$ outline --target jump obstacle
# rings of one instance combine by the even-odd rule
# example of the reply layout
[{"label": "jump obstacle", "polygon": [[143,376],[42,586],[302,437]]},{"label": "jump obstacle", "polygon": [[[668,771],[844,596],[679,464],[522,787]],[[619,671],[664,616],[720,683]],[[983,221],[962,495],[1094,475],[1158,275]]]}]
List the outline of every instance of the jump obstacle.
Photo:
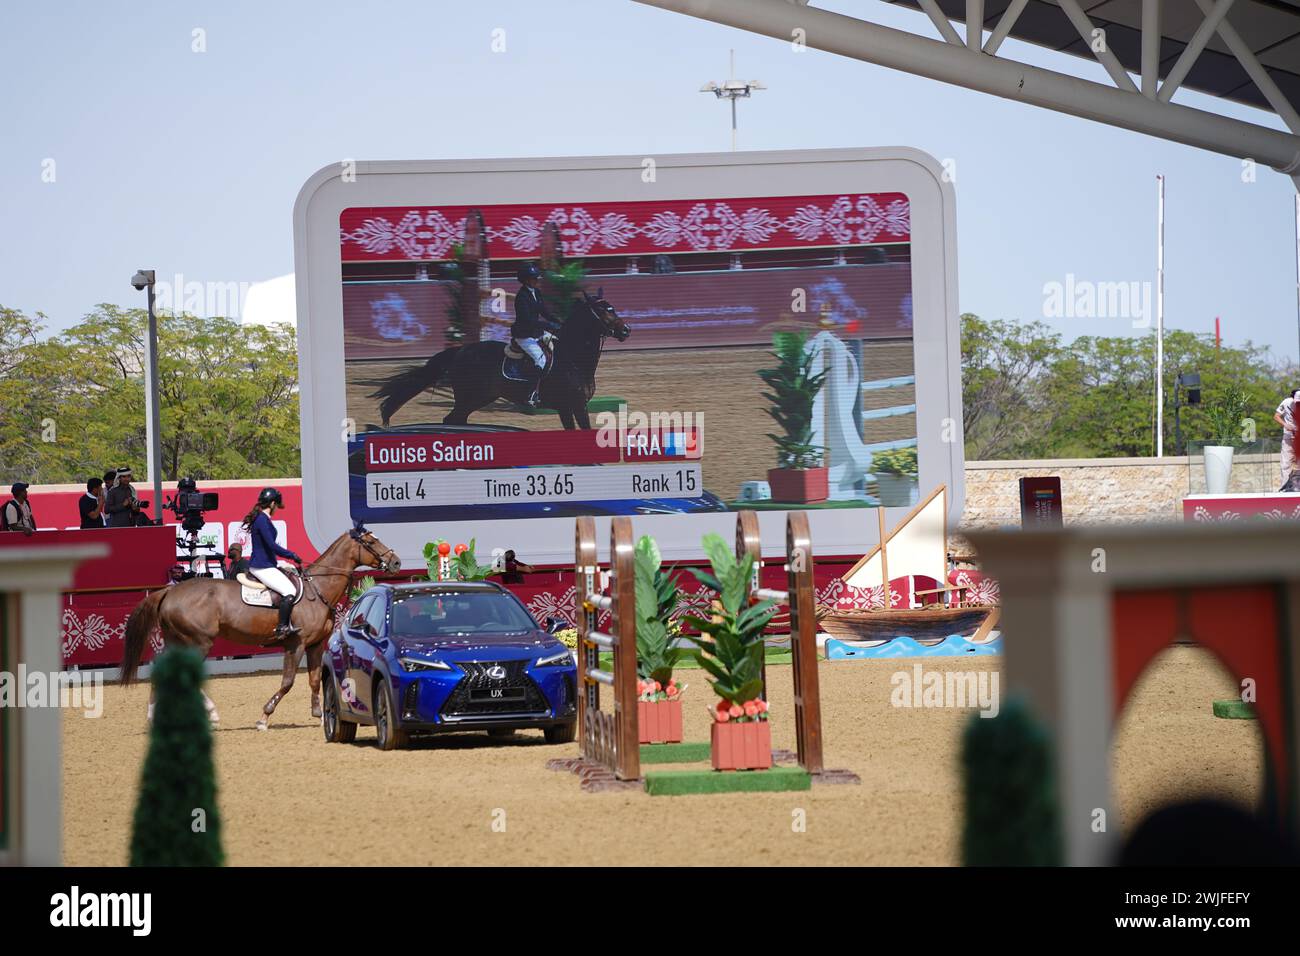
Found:
[{"label": "jump obstacle", "polygon": [[[1120,833],[1110,779],[1113,735],[1121,713],[1145,668],[1165,648],[1186,637],[1210,651],[1251,696],[1264,740],[1265,766],[1262,814],[1293,839],[1300,831],[1300,595],[1300,562],[1295,551],[1295,523],[1282,521],[1208,525],[1049,529],[1016,533],[975,531],[969,537],[1001,588],[1006,639],[1003,673],[1008,694],[1022,697],[1053,737],[1055,775],[1068,865],[1105,865],[1113,861]],[[1211,721],[1210,701],[1203,714]]]},{"label": "jump obstacle", "polygon": [[[575,527],[575,619],[577,623],[578,685],[577,697],[579,757],[576,761],[551,761],[554,769],[570,769],[582,776],[584,789],[605,789],[641,786],[641,762],[637,720],[637,693],[634,544],[631,518],[612,518],[607,588],[598,563],[594,518],[578,517]],[[772,600],[789,606],[798,767],[801,776],[821,782],[861,782],[851,771],[824,769],[817,659],[815,600],[812,551],[807,514],[789,512],[786,524],[786,555],[787,591],[760,587],[762,557],[757,513],[743,510],[737,514],[735,548],[738,559],[750,554],[755,559],[748,593],[751,600]],[[613,713],[600,710],[601,685],[613,690]],[[596,624],[602,611],[610,614],[609,632],[600,631]],[[612,668],[606,672],[599,664],[602,651],[612,655]],[[758,774],[790,774],[789,768],[775,768]],[[761,674],[766,698],[766,661]]]}]

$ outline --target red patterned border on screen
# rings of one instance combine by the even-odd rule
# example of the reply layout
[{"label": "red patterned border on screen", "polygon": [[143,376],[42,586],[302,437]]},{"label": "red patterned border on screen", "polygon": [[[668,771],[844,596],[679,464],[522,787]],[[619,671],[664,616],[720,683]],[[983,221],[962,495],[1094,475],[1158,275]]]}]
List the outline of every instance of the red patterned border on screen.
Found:
[{"label": "red patterned border on screen", "polygon": [[339,216],[342,261],[412,261],[449,259],[452,246],[464,240],[466,213],[477,208],[484,217],[489,256],[502,259],[535,257],[539,252],[544,225],[549,222],[557,223],[566,256],[641,255],[874,245],[910,242],[910,204],[902,193],[876,193],[730,199],[427,207],[419,206],[346,208]]}]

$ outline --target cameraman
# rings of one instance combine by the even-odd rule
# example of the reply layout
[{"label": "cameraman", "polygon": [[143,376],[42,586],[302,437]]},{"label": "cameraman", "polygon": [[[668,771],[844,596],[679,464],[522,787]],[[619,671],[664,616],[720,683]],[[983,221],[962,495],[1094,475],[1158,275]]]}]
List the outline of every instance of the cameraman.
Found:
[{"label": "cameraman", "polygon": [[116,482],[106,495],[105,510],[108,515],[108,527],[117,528],[135,526],[143,521],[147,524],[148,518],[141,513],[147,503],[139,501],[131,484],[132,472],[129,467],[119,467],[115,473]]}]

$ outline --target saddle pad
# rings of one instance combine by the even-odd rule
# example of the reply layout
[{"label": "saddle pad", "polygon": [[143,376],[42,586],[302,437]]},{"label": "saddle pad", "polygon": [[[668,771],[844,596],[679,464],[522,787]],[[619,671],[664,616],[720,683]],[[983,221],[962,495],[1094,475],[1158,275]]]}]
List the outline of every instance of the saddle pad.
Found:
[{"label": "saddle pad", "polygon": [[525,357],[513,358],[507,354],[503,359],[501,373],[504,378],[511,381],[526,382],[531,381],[531,377],[524,371],[534,367],[531,359]]},{"label": "saddle pad", "polygon": [[251,606],[268,607],[272,607],[272,598],[273,592],[267,588],[260,588],[256,589],[245,586],[241,584],[241,597],[244,603]]}]

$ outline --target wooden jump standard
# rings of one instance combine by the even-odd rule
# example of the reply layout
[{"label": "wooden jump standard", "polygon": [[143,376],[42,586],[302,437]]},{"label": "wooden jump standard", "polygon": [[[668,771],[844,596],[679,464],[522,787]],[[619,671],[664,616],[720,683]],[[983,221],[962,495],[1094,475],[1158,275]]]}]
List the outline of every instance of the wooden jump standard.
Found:
[{"label": "wooden jump standard", "polygon": [[[740,511],[737,516],[736,533],[736,554],[738,559],[749,553],[754,559],[750,588],[751,600],[771,600],[789,607],[798,764],[810,773],[819,774],[823,771],[823,757],[816,636],[817,626],[813,580],[813,559],[807,514],[800,512],[788,512],[786,526],[786,555],[787,591],[779,591],[760,587],[760,575],[763,564],[757,514],[752,511]],[[766,660],[765,656],[762,670],[763,698],[767,698]]]},{"label": "wooden jump standard", "polygon": [[[575,579],[579,682],[578,705],[578,734],[581,755],[613,771],[617,779],[628,781],[640,778],[640,767],[637,716],[637,677],[634,556],[631,519],[617,516],[611,522],[610,595],[601,595],[594,519],[586,515],[576,519],[575,538]],[[600,684],[614,688],[614,713],[600,711]],[[609,610],[611,617],[610,633],[602,633],[595,628],[600,611]],[[601,671],[599,657],[601,650],[613,652],[612,672]]]},{"label": "wooden jump standard", "polygon": [[[612,518],[608,594],[604,593],[597,557],[595,523],[591,517],[579,517],[575,527],[575,617],[578,633],[578,736],[580,756],[577,761],[554,761],[558,769],[577,769],[593,788],[627,785],[641,778],[637,722],[634,541],[631,520],[625,516]],[[813,586],[813,561],[807,514],[793,511],[787,515],[786,553],[787,591],[760,588],[761,552],[757,514],[741,510],[736,517],[736,556],[752,555],[755,560],[749,595],[756,601],[770,599],[789,606],[798,765],[821,782],[859,782],[857,776],[845,770],[824,770],[816,641],[815,593]],[[614,712],[600,710],[600,685],[613,688]],[[596,621],[603,610],[611,613],[609,632],[598,631]],[[609,652],[613,659],[611,672],[600,669],[600,652]],[[762,675],[766,697],[766,665]]]}]

